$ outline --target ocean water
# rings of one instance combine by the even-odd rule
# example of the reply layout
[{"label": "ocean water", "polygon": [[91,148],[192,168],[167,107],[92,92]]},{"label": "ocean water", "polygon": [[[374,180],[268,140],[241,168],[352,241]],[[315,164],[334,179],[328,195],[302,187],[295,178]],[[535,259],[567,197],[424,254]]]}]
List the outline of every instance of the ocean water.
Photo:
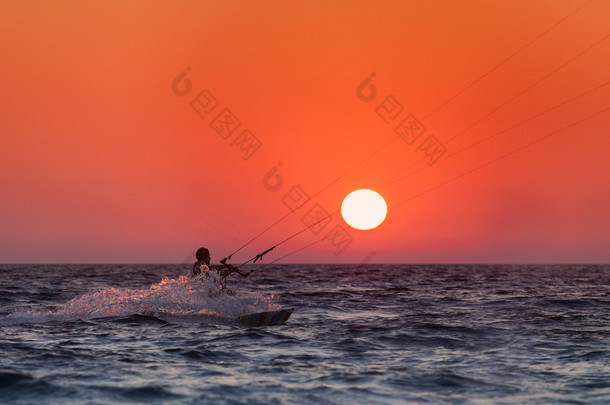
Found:
[{"label": "ocean water", "polygon": [[[214,286],[181,278],[189,270],[187,265],[0,265],[0,403],[13,404],[485,404],[610,404],[610,266],[368,265],[271,265],[253,273],[248,279],[230,278],[235,297],[217,293]],[[296,309],[285,325],[269,327],[244,327],[233,322],[240,314],[290,307]]]}]

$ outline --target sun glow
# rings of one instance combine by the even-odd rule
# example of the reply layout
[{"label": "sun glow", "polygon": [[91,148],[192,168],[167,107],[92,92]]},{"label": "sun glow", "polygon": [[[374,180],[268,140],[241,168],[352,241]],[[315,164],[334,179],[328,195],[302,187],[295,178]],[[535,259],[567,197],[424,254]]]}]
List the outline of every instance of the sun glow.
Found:
[{"label": "sun glow", "polygon": [[368,189],[360,189],[354,191],[347,195],[343,201],[341,208],[342,217],[352,228],[363,230],[367,230],[375,228],[381,224],[385,219],[387,214],[387,206],[382,196],[376,192]]}]

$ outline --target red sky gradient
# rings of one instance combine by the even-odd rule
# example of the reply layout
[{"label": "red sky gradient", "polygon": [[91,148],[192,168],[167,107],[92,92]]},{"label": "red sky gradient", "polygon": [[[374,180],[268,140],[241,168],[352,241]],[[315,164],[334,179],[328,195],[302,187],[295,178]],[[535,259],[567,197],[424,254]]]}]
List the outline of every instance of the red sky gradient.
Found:
[{"label": "red sky gradient", "polygon": [[[349,171],[319,196],[238,253],[232,262],[240,263],[304,228],[302,218],[316,203],[329,213],[337,210],[346,194],[361,187],[380,191],[389,205],[387,220],[372,231],[347,230],[352,243],[336,246],[325,240],[282,260],[288,262],[473,263],[610,263],[610,112],[610,85],[602,86],[610,80],[610,2],[598,0],[498,1],[297,1],[218,1],[44,2],[2,1],[0,16],[1,137],[0,144],[0,263],[115,262],[183,262],[201,245],[211,248],[213,262],[230,253],[290,211],[283,202],[294,185],[312,195]],[[336,215],[317,235],[308,229],[264,257],[267,263],[325,236],[344,221]],[[410,114],[424,125],[427,131],[410,146],[395,133],[398,122]],[[417,148],[430,134],[447,148],[444,156],[429,168]],[[226,108],[242,123],[224,140],[210,124]],[[379,105],[390,95],[405,109],[388,124],[377,114]],[[219,104],[202,118],[190,105],[206,89]],[[245,160],[238,139],[246,128],[262,145]],[[355,90],[374,71],[375,99],[362,102]],[[172,90],[172,82],[189,67],[190,92],[182,97]],[[263,177],[279,162],[282,181],[273,192],[263,185]],[[426,168],[390,185],[381,186],[408,167]],[[554,132],[550,137],[488,165],[482,165]],[[443,161],[449,155],[497,133],[497,137]],[[351,171],[354,166],[394,138],[394,143]]]}]

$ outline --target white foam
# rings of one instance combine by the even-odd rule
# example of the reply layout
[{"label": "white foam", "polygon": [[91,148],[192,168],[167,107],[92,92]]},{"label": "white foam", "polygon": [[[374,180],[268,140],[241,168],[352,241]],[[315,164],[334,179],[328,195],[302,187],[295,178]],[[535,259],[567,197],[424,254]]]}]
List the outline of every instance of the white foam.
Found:
[{"label": "white foam", "polygon": [[276,310],[280,307],[273,302],[273,295],[261,295],[245,296],[238,294],[229,296],[215,277],[205,277],[189,278],[182,275],[176,279],[164,278],[158,283],[152,285],[147,289],[129,289],[111,288],[80,296],[66,303],[61,309],[54,311],[31,310],[27,311],[17,311],[0,319],[0,324],[35,323],[55,321],[84,320],[105,317],[122,317],[138,314],[150,315],[169,320],[182,319],[224,320],[232,319],[244,314]]}]

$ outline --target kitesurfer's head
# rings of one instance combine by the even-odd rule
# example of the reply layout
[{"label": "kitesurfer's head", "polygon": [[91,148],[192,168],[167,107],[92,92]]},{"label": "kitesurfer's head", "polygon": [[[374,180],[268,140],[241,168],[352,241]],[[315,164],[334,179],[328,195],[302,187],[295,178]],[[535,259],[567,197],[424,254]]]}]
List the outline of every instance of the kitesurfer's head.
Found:
[{"label": "kitesurfer's head", "polygon": [[198,249],[196,253],[196,257],[198,261],[203,261],[207,264],[209,264],[210,260],[210,254],[208,249],[203,247],[202,247]]}]

